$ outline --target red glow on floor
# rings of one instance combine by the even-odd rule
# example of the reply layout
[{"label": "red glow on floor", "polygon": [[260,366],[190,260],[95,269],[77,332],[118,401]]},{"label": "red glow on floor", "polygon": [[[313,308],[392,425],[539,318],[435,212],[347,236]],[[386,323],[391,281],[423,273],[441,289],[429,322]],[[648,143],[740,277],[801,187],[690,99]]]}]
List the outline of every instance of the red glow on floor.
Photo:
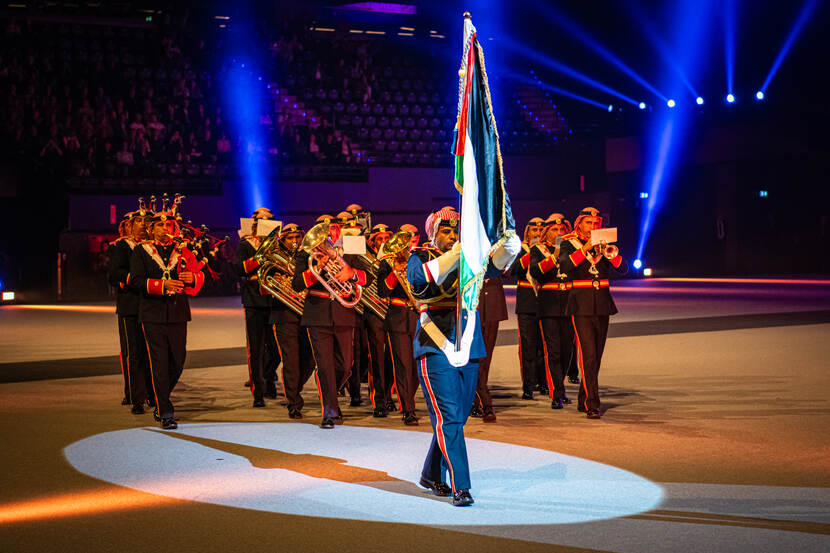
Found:
[{"label": "red glow on floor", "polygon": [[114,511],[146,507],[176,501],[168,498],[127,489],[114,488],[95,491],[71,493],[43,498],[0,505],[0,525],[11,523],[24,522],[63,517],[91,515]]}]

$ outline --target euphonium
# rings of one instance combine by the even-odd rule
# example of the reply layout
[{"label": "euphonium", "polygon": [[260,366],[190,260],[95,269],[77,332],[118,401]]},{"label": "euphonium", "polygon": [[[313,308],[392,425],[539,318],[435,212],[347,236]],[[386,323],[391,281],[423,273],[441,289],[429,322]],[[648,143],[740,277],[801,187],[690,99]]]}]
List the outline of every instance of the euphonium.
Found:
[{"label": "euphonium", "polygon": [[396,260],[407,261],[412,237],[412,233],[408,231],[398,231],[387,240],[380,249],[379,256],[380,260],[388,262],[391,266],[392,270],[407,296],[412,308],[417,307],[417,301],[412,293],[411,288],[405,274],[396,268]]},{"label": "euphonium", "polygon": [[294,265],[293,260],[286,257],[280,250],[279,240],[280,228],[276,228],[265,238],[255,253],[254,259],[260,264],[256,274],[262,287],[297,314],[302,316],[305,292],[298,293],[293,290],[291,283],[294,271]]},{"label": "euphonium", "polygon": [[329,238],[329,223],[323,222],[317,224],[307,232],[302,241],[301,248],[309,254],[309,269],[317,279],[339,303],[346,307],[353,307],[360,301],[362,293],[362,287],[351,282],[340,282],[334,278],[343,268],[346,264],[342,257],[336,251]]}]

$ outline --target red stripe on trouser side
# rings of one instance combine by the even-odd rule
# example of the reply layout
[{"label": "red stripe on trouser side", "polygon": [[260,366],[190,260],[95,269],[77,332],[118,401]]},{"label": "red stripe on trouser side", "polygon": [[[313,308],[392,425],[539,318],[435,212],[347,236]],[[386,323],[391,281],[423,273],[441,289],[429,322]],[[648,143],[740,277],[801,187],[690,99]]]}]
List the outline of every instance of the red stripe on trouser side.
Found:
[{"label": "red stripe on trouser side", "polygon": [[552,401],[554,397],[554,387],[550,371],[548,355],[548,350],[545,335],[542,324],[541,319],[539,322],[540,335],[541,335],[544,352],[544,357],[546,372],[546,380],[548,384],[549,397]]},{"label": "red stripe on trouser side", "polygon": [[522,359],[522,346],[521,335],[520,326],[518,329],[518,342],[519,340],[518,349],[518,355],[520,363],[519,365],[520,371],[520,379],[521,377],[523,384],[524,382],[523,372]]},{"label": "red stripe on trouser side", "polygon": [[581,342],[576,329],[575,321],[575,317],[576,316],[572,315],[572,323],[574,328],[575,338],[576,344],[575,345],[577,353],[577,360],[580,373],[582,381],[582,385],[585,392],[585,399],[584,406],[587,412],[588,409],[587,404],[588,398],[588,394],[587,387],[585,383],[584,365],[582,353]]},{"label": "red stripe on trouser side", "polygon": [[146,336],[146,332],[143,322],[142,324],[142,333],[145,338],[145,343],[147,346],[148,358],[148,362],[150,366],[150,372],[151,382],[153,390],[154,398],[156,406],[155,409],[158,410],[158,399],[154,377],[154,373],[152,365],[152,358],[150,354],[150,350],[149,343]]},{"label": "red stripe on trouser side", "polygon": [[255,390],[254,392],[255,385],[252,372],[251,359],[250,343],[249,342],[248,332],[247,317],[245,323],[246,347],[246,352],[248,368],[250,389],[252,395],[255,399]]},{"label": "red stripe on trouser side", "polygon": [[316,355],[314,351],[314,347],[310,336],[310,332],[307,327],[306,331],[309,339],[309,343],[311,351],[315,366],[315,380],[316,384],[321,407],[321,416],[325,419],[324,403],[320,385],[319,376],[319,366],[317,362]]},{"label": "red stripe on trouser side", "polygon": [[385,334],[387,343],[389,348],[389,355],[392,365],[393,387],[398,400],[399,411],[403,411],[404,407],[400,392],[397,386],[396,373],[396,368],[394,360],[394,353],[392,349],[392,346],[390,333],[386,332]]},{"label": "red stripe on trouser side", "polygon": [[131,404],[133,402],[132,393],[130,373],[130,350],[129,337],[127,333],[126,320],[125,318],[122,318],[124,329],[125,343],[127,352],[126,367],[125,371],[122,360],[122,373],[126,374],[126,379],[128,392],[128,396]]},{"label": "red stripe on trouser side", "polygon": [[439,446],[446,461],[449,469],[453,493],[455,492],[454,471],[447,452],[445,439],[443,431],[443,418],[439,409],[437,400],[433,392],[431,384],[429,380],[426,364],[426,357],[421,358],[422,373],[430,401],[433,406],[436,416],[436,426],[435,431]]},{"label": "red stripe on trouser side", "polygon": [[284,375],[285,365],[285,359],[283,356],[282,349],[279,343],[277,336],[276,325],[272,325],[272,327],[276,345],[281,359],[280,378],[284,397],[287,397],[285,391],[285,379]]},{"label": "red stripe on trouser side", "polygon": [[376,408],[375,399],[375,394],[373,374],[374,370],[373,359],[371,353],[371,348],[368,348],[367,355],[369,363],[368,380],[368,385],[370,393],[370,399],[373,409]]}]

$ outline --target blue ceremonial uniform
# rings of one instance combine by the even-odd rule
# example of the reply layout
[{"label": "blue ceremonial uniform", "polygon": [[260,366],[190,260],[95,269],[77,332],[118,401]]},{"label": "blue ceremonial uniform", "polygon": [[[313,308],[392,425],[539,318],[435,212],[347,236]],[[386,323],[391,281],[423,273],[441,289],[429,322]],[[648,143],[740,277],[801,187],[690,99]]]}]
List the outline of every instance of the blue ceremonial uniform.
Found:
[{"label": "blue ceremonial uniform", "polygon": [[[449,342],[456,342],[456,305],[458,289],[458,275],[457,262],[446,274],[436,274],[437,265],[428,268],[427,263],[440,257],[442,252],[431,248],[419,248],[412,251],[408,262],[407,275],[414,296],[419,302],[420,319],[415,332],[414,349],[419,379],[424,393],[433,430],[433,438],[422,471],[422,476],[430,481],[443,482],[448,471],[453,491],[470,488],[470,474],[463,431],[463,427],[471,411],[478,377],[478,359],[487,356],[479,320],[476,316],[475,329],[468,363],[460,367],[452,366],[441,348],[422,326],[430,319]],[[462,320],[468,320],[465,312]]]}]

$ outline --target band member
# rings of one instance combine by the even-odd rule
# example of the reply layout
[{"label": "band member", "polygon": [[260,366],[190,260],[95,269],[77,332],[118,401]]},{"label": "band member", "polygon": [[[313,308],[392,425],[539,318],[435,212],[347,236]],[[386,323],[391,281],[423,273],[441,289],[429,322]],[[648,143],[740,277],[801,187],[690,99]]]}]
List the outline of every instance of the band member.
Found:
[{"label": "band member", "polygon": [[[316,376],[322,411],[321,428],[332,429],[335,423],[342,424],[342,417],[338,404],[338,391],[350,375],[352,363],[354,333],[357,322],[354,309],[340,304],[320,281],[311,269],[310,263],[315,263],[314,268],[323,279],[360,286],[367,285],[368,272],[352,266],[360,262],[352,255],[341,256],[333,244],[340,236],[340,227],[335,223],[325,225],[317,225],[308,232],[307,238],[314,232],[327,234],[314,246],[321,253],[320,264],[310,258],[311,247],[299,250],[295,255],[295,271],[292,281],[292,288],[298,292],[308,289],[304,304],[301,324],[307,328],[317,372]],[[326,263],[337,267],[336,272],[326,270]],[[326,215],[317,220],[332,219]]]},{"label": "band member", "polygon": [[570,316],[576,336],[577,361],[580,368],[582,382],[579,391],[579,410],[587,413],[588,418],[597,419],[601,417],[598,377],[609,325],[609,317],[618,312],[610,293],[609,278],[611,270],[621,274],[627,273],[629,264],[620,256],[617,246],[603,243],[593,244],[590,232],[601,227],[602,220],[597,209],[588,206],[580,212],[575,222],[574,232],[564,236],[558,258],[562,272],[567,273],[572,285],[566,307],[566,315]]},{"label": "band member", "polygon": [[411,248],[419,247],[420,243],[420,234],[418,228],[414,225],[406,223],[408,224],[401,225],[400,230],[409,232],[412,234],[411,243]]},{"label": "band member", "polygon": [[522,251],[514,262],[511,273],[517,280],[516,297],[516,308],[519,342],[518,349],[522,382],[522,399],[527,400],[533,399],[533,392],[540,381],[537,369],[539,365],[537,352],[541,338],[539,323],[537,315],[538,305],[537,292],[532,282],[536,280],[529,276],[530,254],[532,247],[538,242],[543,226],[543,219],[536,217],[530,219],[525,228],[522,244]]},{"label": "band member", "polygon": [[485,346],[486,356],[479,360],[478,378],[473,412],[473,416],[482,416],[483,422],[489,423],[496,422],[496,416],[490,392],[488,387],[489,371],[496,342],[500,321],[508,319],[507,309],[503,286],[503,280],[501,276],[484,279],[479,300],[478,310]]},{"label": "band member", "polygon": [[[366,308],[363,318],[367,334],[370,368],[369,379],[369,388],[374,417],[386,417],[388,412],[396,410],[396,406],[392,398],[394,379],[390,354],[386,347],[385,321],[371,310]],[[377,258],[380,248],[391,236],[387,225],[377,224],[372,229],[367,241],[367,250],[373,257]]]},{"label": "band member", "polygon": [[[456,339],[456,307],[458,291],[458,267],[461,250],[457,232],[460,216],[455,210],[443,209],[430,215],[424,227],[433,247],[413,250],[408,262],[407,275],[414,295],[422,304],[419,309],[421,313],[414,340],[414,355],[418,362],[420,383],[425,394],[433,432],[432,441],[422,471],[419,483],[437,495],[453,495],[453,506],[466,506],[474,503],[469,489],[471,484],[463,428],[471,409],[478,376],[478,360],[487,356],[477,315],[468,363],[458,367],[453,365],[442,348]],[[518,237],[513,237],[493,253],[487,276],[497,276],[511,262],[520,249]],[[444,474],[449,471],[450,485],[446,484]],[[466,311],[461,321],[468,320]]]},{"label": "band member", "polygon": [[261,287],[257,278],[258,261],[255,254],[262,242],[257,235],[258,220],[274,220],[272,212],[266,208],[259,208],[253,212],[253,222],[251,234],[243,237],[237,250],[234,266],[237,275],[241,277],[241,300],[244,307],[249,380],[253,397],[253,407],[260,408],[265,406],[264,397],[276,398],[275,370],[276,344],[270,321],[273,298]]},{"label": "band member", "polygon": [[[301,317],[280,301],[274,301],[270,318],[282,362],[282,382],[290,419],[301,419],[304,402],[301,391],[315,369],[308,334],[300,324]],[[297,251],[305,231],[293,222],[282,226],[278,247],[284,258],[290,260]]]},{"label": "band member", "polygon": [[572,336],[570,321],[566,314],[566,309],[570,285],[567,274],[560,270],[558,259],[560,251],[556,239],[568,233],[563,214],[555,213],[546,218],[540,242],[533,247],[530,256],[530,274],[538,283],[538,314],[545,363],[546,377],[553,409],[562,409],[565,403],[569,403],[564,386],[564,373],[567,369],[568,353],[571,348]]},{"label": "band member", "polygon": [[146,355],[141,356],[143,338],[140,342],[140,328],[137,321],[139,297],[138,293],[128,286],[130,277],[129,267],[130,257],[137,242],[144,239],[144,230],[143,217],[136,212],[126,212],[119,224],[119,238],[111,243],[107,251],[109,257],[108,264],[108,279],[110,284],[116,291],[116,309],[120,346],[120,364],[124,383],[122,405],[132,405],[133,414],[140,414],[144,412],[143,404],[146,399],[142,362]]},{"label": "band member", "polygon": [[[355,337],[353,341],[353,364],[350,375],[346,384],[350,398],[350,406],[355,407],[362,405],[361,390],[361,382],[368,382],[371,363],[369,349],[367,328],[362,314],[356,312],[357,320],[357,325],[355,329]],[[346,210],[337,214],[336,221],[340,228],[342,235],[356,236],[363,234],[365,229],[361,226],[358,216],[364,213],[362,207],[357,204],[351,204]]]},{"label": "band member", "polygon": [[188,296],[196,295],[202,288],[205,274],[198,270],[199,263],[187,248],[179,248],[173,239],[179,232],[174,212],[163,209],[151,218],[150,234],[153,239],[134,248],[130,262],[130,285],[141,293],[138,318],[141,324],[149,356],[152,384],[156,402],[155,417],[164,429],[175,429],[174,409],[169,396],[181,376],[186,354],[187,323],[191,318]]},{"label": "band member", "polygon": [[[420,424],[415,409],[415,393],[418,387],[418,378],[413,357],[413,342],[417,319],[414,302],[403,286],[409,287],[406,277],[407,262],[411,248],[411,238],[408,244],[394,244],[396,251],[390,252],[381,260],[377,276],[377,288],[379,297],[388,298],[389,304],[387,316],[384,322],[386,332],[387,348],[392,360],[393,378],[404,423],[411,426]],[[405,239],[407,231],[396,234]]]}]

